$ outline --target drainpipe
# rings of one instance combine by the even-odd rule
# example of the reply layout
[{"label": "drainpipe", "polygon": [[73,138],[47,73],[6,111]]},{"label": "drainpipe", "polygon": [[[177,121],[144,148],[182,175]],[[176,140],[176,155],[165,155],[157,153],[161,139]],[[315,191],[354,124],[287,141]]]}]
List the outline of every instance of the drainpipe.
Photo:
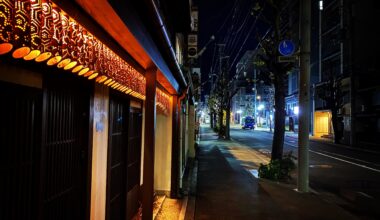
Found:
[{"label": "drainpipe", "polygon": [[180,136],[182,131],[180,130],[181,114],[181,102],[186,96],[188,89],[185,89],[181,95],[182,96],[175,96],[173,104],[173,109],[176,111],[173,111],[173,115],[177,115],[176,116],[173,120],[173,126],[172,149],[172,154],[171,173],[172,171],[171,178],[171,198],[178,198],[179,194],[181,164],[180,146]]},{"label": "drainpipe", "polygon": [[158,23],[160,27],[161,33],[163,36],[167,44],[171,57],[172,61],[174,61],[175,65],[177,70],[180,75],[181,83],[186,87],[187,85],[186,80],[177,60],[175,52],[172,44],[169,38],[168,32],[167,31],[166,26],[163,21],[161,14],[154,0],[151,0],[151,2],[153,6]]}]

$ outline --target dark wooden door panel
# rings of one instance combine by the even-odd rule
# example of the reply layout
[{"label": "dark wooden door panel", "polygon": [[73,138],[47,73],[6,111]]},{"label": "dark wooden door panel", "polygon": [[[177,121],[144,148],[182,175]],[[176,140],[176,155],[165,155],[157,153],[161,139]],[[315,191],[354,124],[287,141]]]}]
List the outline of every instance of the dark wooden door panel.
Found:
[{"label": "dark wooden door panel", "polygon": [[70,76],[56,75],[52,74],[46,77],[44,96],[44,115],[43,156],[42,167],[43,218],[47,220],[54,219],[58,220],[75,219],[85,219],[86,213],[86,188],[87,174],[88,152],[89,112],[90,100],[90,88],[83,82]]},{"label": "dark wooden door panel", "polygon": [[130,100],[124,96],[116,92],[111,91],[110,98],[110,119],[109,130],[108,169],[107,192],[107,220],[131,219],[137,213],[139,206],[138,195],[139,191],[140,175],[142,119],[142,113],[141,109],[135,108],[130,106]]},{"label": "dark wooden door panel", "polygon": [[108,165],[107,194],[107,220],[118,220],[120,219],[125,220],[126,216],[126,188],[127,170],[126,171],[127,158],[128,125],[128,116],[129,100],[111,91],[110,98],[109,134]]},{"label": "dark wooden door panel", "polygon": [[39,148],[41,145],[41,122],[42,90],[38,89],[0,82],[0,99],[3,104],[0,108],[0,115],[1,117],[0,128],[0,205],[1,209],[0,214],[0,219],[36,219],[37,202],[36,204],[37,196]]},{"label": "dark wooden door panel", "polygon": [[129,111],[128,144],[128,153],[127,184],[128,198],[130,198],[127,203],[127,219],[131,219],[137,212],[139,207],[139,202],[137,199],[140,183],[141,154],[141,149],[142,127],[142,113],[141,109],[131,107]]}]

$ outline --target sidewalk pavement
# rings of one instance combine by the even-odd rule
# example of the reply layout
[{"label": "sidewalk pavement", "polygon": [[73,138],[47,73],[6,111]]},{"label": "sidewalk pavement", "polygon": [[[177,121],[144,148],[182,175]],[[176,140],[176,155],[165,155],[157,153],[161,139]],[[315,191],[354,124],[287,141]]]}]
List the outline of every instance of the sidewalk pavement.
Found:
[{"label": "sidewalk pavement", "polygon": [[209,220],[220,219],[225,220],[244,219],[285,219],[327,219],[336,220],[341,219],[348,220],[357,218],[335,204],[323,200],[313,193],[299,193],[295,191],[296,186],[257,178],[257,169],[261,163],[266,164],[271,160],[267,152],[259,151],[232,141],[219,140],[217,135],[205,124],[201,129],[201,138],[196,159],[189,168],[189,177],[185,183],[184,198],[174,199],[163,197],[157,197],[155,215],[155,220],[193,220]]},{"label": "sidewalk pavement", "polygon": [[218,140],[216,135],[210,128],[202,126],[201,129],[201,139],[197,156],[198,162],[197,183],[195,205],[194,219],[198,220],[215,219],[308,219],[357,219],[337,205],[324,201],[316,195],[312,193],[299,193],[294,190],[295,186],[283,184],[257,178],[257,169],[260,164],[269,162],[269,157],[261,152],[235,142],[231,141]]}]

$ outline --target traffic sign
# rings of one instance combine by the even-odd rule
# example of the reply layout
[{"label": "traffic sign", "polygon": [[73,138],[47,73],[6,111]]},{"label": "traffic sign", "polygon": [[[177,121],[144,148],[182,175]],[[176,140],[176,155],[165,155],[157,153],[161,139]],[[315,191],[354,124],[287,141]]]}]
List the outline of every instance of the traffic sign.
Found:
[{"label": "traffic sign", "polygon": [[285,56],[289,56],[293,55],[293,54],[295,50],[295,44],[290,40],[284,40],[280,42],[278,47],[278,51],[279,51],[281,55]]}]

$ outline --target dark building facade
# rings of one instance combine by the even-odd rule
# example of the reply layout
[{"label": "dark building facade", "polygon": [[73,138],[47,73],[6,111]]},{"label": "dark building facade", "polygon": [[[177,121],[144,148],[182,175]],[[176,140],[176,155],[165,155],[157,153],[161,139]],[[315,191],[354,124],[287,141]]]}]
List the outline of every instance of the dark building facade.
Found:
[{"label": "dark building facade", "polygon": [[190,155],[194,156],[193,136],[190,132],[189,121],[194,121],[194,103],[188,89],[191,80],[180,67],[186,47],[186,37],[191,28],[190,1],[177,1],[173,4],[168,1],[114,1],[98,0],[92,1],[74,0],[66,1],[44,0],[1,0],[0,6],[0,97],[3,103],[0,112],[3,118],[0,128],[0,173],[2,177],[0,183],[0,219],[131,219],[141,214],[143,219],[152,219],[153,199],[154,194],[163,194],[176,198],[183,187],[182,178]]},{"label": "dark building facade", "polygon": [[[319,22],[314,22],[314,26],[313,30],[319,30],[320,53],[318,60],[315,55],[313,59],[319,61],[319,83],[316,84],[315,93],[315,128],[320,126],[324,133],[333,133],[331,118],[332,111],[325,99],[321,99],[319,95],[326,86],[322,86],[334,81],[338,86],[330,91],[331,95],[338,94],[336,99],[340,102],[337,111],[338,119],[339,123],[337,127],[343,135],[340,139],[341,143],[355,146],[361,148],[374,148],[378,150],[379,143],[376,138],[379,131],[379,91],[378,86],[380,83],[378,75],[379,69],[375,62],[380,59],[377,51],[380,49],[376,41],[379,36],[373,26],[376,22],[376,16],[379,11],[379,4],[375,1],[358,1],[331,0],[329,1],[323,1],[323,6],[317,5],[313,7],[314,14],[318,14]],[[328,126],[326,126],[324,121],[328,121]]]},{"label": "dark building facade", "polygon": [[[336,112],[337,122],[336,129],[340,133],[338,142],[362,148],[378,149],[379,143],[376,138],[379,131],[379,116],[378,109],[380,84],[378,75],[379,69],[375,62],[379,60],[378,50],[379,46],[376,42],[378,35],[375,28],[376,16],[379,11],[379,4],[375,1],[323,0],[325,1],[312,1],[311,54],[311,92],[312,96],[311,131],[314,136],[334,138],[333,112]],[[288,75],[288,95],[286,99],[286,107],[288,118],[293,117],[297,123],[297,115],[294,110],[298,105],[299,72],[296,67]],[[298,18],[299,14],[298,1],[290,1],[289,10],[285,9],[283,13],[283,27],[292,26],[292,39],[298,43]]]}]

